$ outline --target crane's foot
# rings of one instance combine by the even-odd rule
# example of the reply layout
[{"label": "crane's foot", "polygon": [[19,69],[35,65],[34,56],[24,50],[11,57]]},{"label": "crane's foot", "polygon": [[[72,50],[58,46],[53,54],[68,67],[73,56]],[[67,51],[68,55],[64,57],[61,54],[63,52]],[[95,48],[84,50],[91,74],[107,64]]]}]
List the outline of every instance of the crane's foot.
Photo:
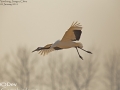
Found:
[{"label": "crane's foot", "polygon": [[79,55],[79,56],[83,61],[83,57]]},{"label": "crane's foot", "polygon": [[85,52],[92,54],[92,52],[88,51]]}]

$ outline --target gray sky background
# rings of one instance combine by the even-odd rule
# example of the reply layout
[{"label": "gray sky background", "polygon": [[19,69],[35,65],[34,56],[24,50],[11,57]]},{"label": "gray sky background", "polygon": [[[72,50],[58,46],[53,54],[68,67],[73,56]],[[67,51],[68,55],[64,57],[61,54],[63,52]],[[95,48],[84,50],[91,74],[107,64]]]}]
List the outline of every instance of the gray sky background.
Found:
[{"label": "gray sky background", "polygon": [[[81,23],[83,27],[83,32],[80,40],[83,44],[85,49],[89,49],[91,47],[96,47],[100,49],[102,53],[109,51],[111,49],[116,48],[120,46],[120,0],[30,0],[26,3],[22,3],[18,5],[14,6],[0,6],[0,59],[5,53],[9,53],[11,50],[15,51],[18,46],[25,46],[31,49],[30,51],[31,51],[39,46],[43,46],[49,43],[52,43],[59,39],[61,39],[67,29],[69,28],[73,21],[77,21]],[[71,49],[67,50],[61,51],[59,52],[70,53],[74,53],[77,55],[76,51],[74,49]]]}]

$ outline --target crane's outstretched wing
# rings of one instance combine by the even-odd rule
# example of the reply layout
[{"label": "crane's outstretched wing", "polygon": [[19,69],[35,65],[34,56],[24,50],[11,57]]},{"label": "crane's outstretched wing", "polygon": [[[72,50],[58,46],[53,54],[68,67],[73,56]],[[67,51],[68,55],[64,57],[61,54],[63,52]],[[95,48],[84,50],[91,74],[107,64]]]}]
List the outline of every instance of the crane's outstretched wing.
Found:
[{"label": "crane's outstretched wing", "polygon": [[81,27],[80,23],[74,22],[76,23],[73,22],[71,26],[65,33],[61,41],[75,41],[79,40],[82,32],[81,29],[82,31],[82,25]]},{"label": "crane's outstretched wing", "polygon": [[42,56],[46,55],[51,52],[55,50],[54,48],[50,48],[48,49],[44,49],[39,51],[39,54],[44,55]]},{"label": "crane's outstretched wing", "polygon": [[47,45],[44,47],[48,47],[39,51],[41,52],[39,52],[39,53],[44,56],[45,55],[51,52],[57,50],[59,50],[64,49],[58,46],[53,47],[51,46],[55,44],[59,41],[57,41],[53,44]]}]

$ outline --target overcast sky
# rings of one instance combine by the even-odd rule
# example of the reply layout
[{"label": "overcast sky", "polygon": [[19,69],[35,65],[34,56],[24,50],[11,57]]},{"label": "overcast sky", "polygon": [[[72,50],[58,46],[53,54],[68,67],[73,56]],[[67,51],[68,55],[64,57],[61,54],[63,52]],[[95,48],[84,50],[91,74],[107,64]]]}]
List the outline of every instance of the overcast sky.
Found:
[{"label": "overcast sky", "polygon": [[[115,47],[119,47],[120,45],[120,0],[28,0],[27,3],[22,3],[18,5],[14,6],[0,6],[0,57],[1,57],[6,53],[10,52],[11,50],[15,51],[18,46],[25,46],[32,50],[31,51],[39,46],[43,46],[49,43],[52,43],[59,39],[61,39],[67,29],[69,28],[73,21],[77,21],[80,22],[83,27],[82,31],[83,31],[80,41],[81,42],[83,43],[85,49],[89,49],[89,47],[96,47],[100,49],[101,50],[106,51]],[[69,49],[71,50],[67,50],[67,51],[71,53],[74,49]],[[66,52],[66,50],[65,50],[62,52]]]}]

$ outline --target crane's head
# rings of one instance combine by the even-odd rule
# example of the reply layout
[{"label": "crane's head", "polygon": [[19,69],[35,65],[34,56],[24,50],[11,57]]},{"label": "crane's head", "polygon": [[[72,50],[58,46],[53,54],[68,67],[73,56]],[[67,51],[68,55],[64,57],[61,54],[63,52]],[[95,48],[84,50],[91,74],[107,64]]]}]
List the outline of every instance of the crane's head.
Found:
[{"label": "crane's head", "polygon": [[42,47],[38,47],[38,48],[32,51],[33,52],[38,51],[42,49]]}]

